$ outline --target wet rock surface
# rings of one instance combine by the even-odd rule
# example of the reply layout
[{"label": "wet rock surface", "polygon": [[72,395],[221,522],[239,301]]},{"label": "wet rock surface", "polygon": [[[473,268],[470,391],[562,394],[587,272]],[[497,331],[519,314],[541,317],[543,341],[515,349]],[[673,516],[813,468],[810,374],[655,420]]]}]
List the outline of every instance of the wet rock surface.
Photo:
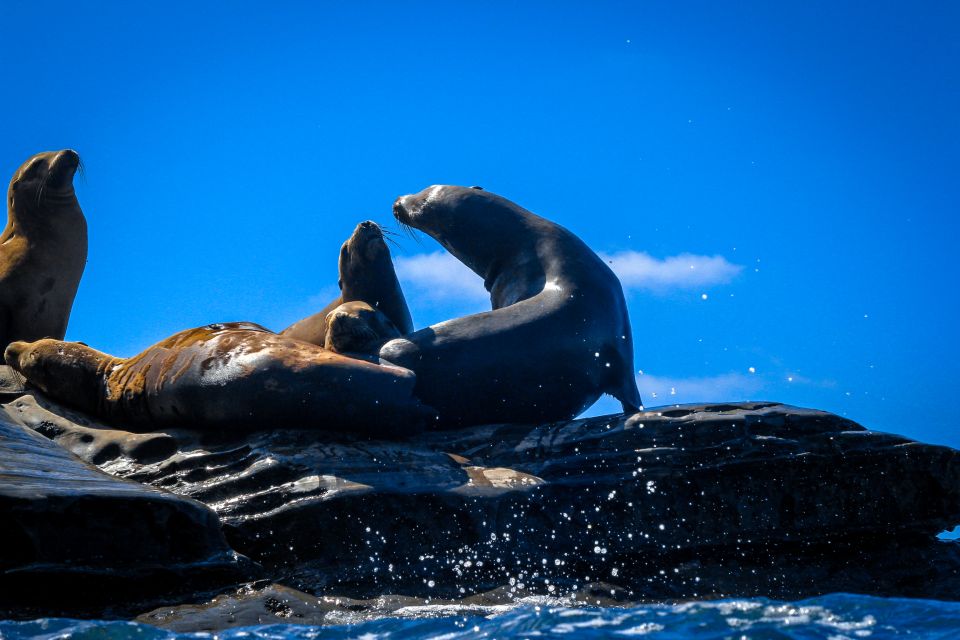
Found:
[{"label": "wet rock surface", "polygon": [[[235,554],[224,539],[216,514],[202,504],[146,485],[115,478],[74,457],[65,449],[23,425],[5,404],[0,410],[0,595],[0,616],[28,617],[33,610],[48,615],[101,609],[114,603],[119,595],[163,601],[193,593],[202,588],[223,587],[253,574],[251,564]],[[66,602],[50,595],[68,593]]]},{"label": "wet rock surface", "polygon": [[203,603],[158,608],[138,616],[134,621],[150,624],[175,632],[203,632],[243,626],[277,624],[332,625],[355,624],[387,617],[415,619],[419,620],[449,616],[487,616],[504,613],[519,605],[614,606],[627,604],[623,590],[608,584],[590,584],[561,598],[540,596],[510,588],[502,588],[458,599],[422,598],[390,594],[364,600],[337,596],[317,596],[277,584],[247,584],[229,593],[222,594]]},{"label": "wet rock surface", "polygon": [[[631,601],[760,595],[778,598],[798,598],[835,591],[950,599],[960,597],[960,552],[956,543],[938,542],[935,535],[960,523],[960,465],[956,451],[866,429],[834,414],[768,403],[667,407],[630,416],[609,416],[549,425],[492,425],[377,442],[346,434],[293,430],[230,434],[174,430],[159,434],[128,434],[61,407],[30,390],[4,395],[1,418],[22,430],[33,429],[129,485],[173,500],[177,495],[205,504],[218,516],[230,547],[257,562],[269,580],[313,595],[263,595],[260,588],[226,594],[214,605],[198,595],[180,600],[247,620],[262,614],[268,598],[285,602],[298,620],[324,620],[332,610],[321,597],[372,599],[390,597],[459,602],[493,592],[567,597],[574,593]],[[123,529],[135,517],[117,512],[114,529]],[[70,464],[83,464],[63,452]]]},{"label": "wet rock surface", "polygon": [[[677,602],[736,597],[762,596],[774,599],[795,600],[802,595],[820,594],[831,590],[824,587],[845,585],[848,590],[895,596],[925,597],[946,600],[957,599],[960,546],[955,542],[940,542],[924,546],[890,544],[880,548],[846,544],[814,554],[774,555],[763,560],[759,555],[739,554],[735,557],[673,564],[664,560],[659,565],[670,578],[660,578],[661,586],[652,592],[641,586],[629,589],[612,582],[592,582],[547,595],[535,583],[519,587],[515,584],[456,598],[387,594],[364,600],[334,595],[315,595],[277,584],[249,584],[200,603],[161,607],[138,616],[135,620],[178,632],[211,631],[240,626],[278,624],[335,625],[354,624],[388,617],[422,619],[450,616],[470,617],[503,614],[517,606],[568,607],[630,607],[652,602]],[[666,584],[679,582],[673,569],[696,575],[703,590],[695,596],[680,587],[671,595]]]}]

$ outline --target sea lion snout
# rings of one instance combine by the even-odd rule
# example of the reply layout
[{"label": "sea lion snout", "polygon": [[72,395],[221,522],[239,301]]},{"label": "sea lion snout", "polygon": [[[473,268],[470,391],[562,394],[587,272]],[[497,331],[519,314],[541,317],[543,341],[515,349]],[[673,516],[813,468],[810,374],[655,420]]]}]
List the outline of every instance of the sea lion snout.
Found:
[{"label": "sea lion snout", "polygon": [[21,356],[29,345],[29,342],[19,341],[15,341],[8,345],[4,352],[4,360],[6,364],[17,370],[21,370]]},{"label": "sea lion snout", "polygon": [[417,227],[414,221],[423,214],[425,215],[433,209],[432,205],[437,202],[441,202],[448,197],[458,197],[460,191],[472,191],[474,190],[448,185],[432,185],[415,194],[401,196],[394,202],[393,211],[395,218],[403,224]]},{"label": "sea lion snout", "polygon": [[382,253],[387,251],[383,232],[379,225],[371,221],[366,221],[359,224],[356,230],[358,238],[357,247],[368,261],[373,261]]},{"label": "sea lion snout", "polygon": [[76,151],[71,149],[67,149],[56,153],[50,161],[49,166],[49,186],[56,188],[62,188],[72,183],[73,178],[80,163],[80,158]]},{"label": "sea lion snout", "polygon": [[396,199],[393,205],[393,215],[399,222],[406,225],[410,225],[410,212],[408,206],[408,201],[414,196],[410,195],[404,195],[406,196],[401,196]]}]

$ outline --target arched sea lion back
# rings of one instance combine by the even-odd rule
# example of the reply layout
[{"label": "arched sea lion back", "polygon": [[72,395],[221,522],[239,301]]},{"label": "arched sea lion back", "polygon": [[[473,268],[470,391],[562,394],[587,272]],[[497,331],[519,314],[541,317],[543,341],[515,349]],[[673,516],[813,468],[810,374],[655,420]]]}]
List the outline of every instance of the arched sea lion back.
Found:
[{"label": "arched sea lion back", "polygon": [[417,372],[416,395],[438,410],[441,427],[503,422],[538,422],[570,419],[590,405],[604,392],[618,398],[627,412],[639,410],[641,402],[633,371],[633,345],[631,329],[621,285],[609,267],[573,233],[499,196],[477,188],[432,186],[419,193],[399,198],[394,205],[394,216],[403,224],[426,232],[483,279],[494,310],[446,321],[391,341],[380,350],[380,357]]}]

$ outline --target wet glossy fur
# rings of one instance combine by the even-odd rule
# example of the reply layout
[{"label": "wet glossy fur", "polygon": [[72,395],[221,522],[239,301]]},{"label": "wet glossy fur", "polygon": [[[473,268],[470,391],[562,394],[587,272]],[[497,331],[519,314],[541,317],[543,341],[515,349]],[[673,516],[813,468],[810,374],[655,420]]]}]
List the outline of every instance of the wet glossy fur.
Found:
[{"label": "wet glossy fur", "polygon": [[337,430],[382,435],[405,434],[415,430],[434,415],[412,396],[415,376],[408,370],[386,364],[346,357],[310,344],[285,338],[251,323],[224,323],[195,328],[175,334],[129,359],[116,358],[77,343],[54,340],[12,343],[5,352],[5,361],[51,397],[135,432],[174,427],[219,430],[267,429],[275,427]]},{"label": "wet glossy fur", "polygon": [[393,207],[399,222],[427,232],[484,280],[494,310],[450,320],[388,342],[380,351],[380,357],[417,372],[417,397],[438,410],[442,427],[504,422],[536,422],[566,420],[578,414],[605,392],[618,398],[628,413],[639,409],[641,402],[634,377],[632,335],[621,285],[607,265],[575,235],[558,225],[533,214],[500,196],[475,188],[436,185],[414,195],[400,197]]}]

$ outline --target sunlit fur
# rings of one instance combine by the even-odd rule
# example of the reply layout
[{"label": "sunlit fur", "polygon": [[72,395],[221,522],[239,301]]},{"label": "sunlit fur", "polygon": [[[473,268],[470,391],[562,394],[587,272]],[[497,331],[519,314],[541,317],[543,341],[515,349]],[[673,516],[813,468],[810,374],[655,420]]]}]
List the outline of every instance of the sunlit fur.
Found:
[{"label": "sunlit fur", "polygon": [[396,275],[384,232],[379,225],[371,221],[366,221],[357,225],[349,239],[342,245],[338,261],[340,295],[319,312],[295,323],[282,331],[281,335],[323,346],[325,342],[327,329],[327,315],[345,302],[365,302],[385,315],[401,334],[412,333],[413,327],[411,315]]},{"label": "sunlit fur", "polygon": [[63,338],[87,257],[87,225],[74,192],[73,177],[79,165],[79,157],[72,149],[56,152],[44,152],[31,157],[16,171],[9,185],[7,203],[8,217],[6,227],[0,235],[0,347],[16,340],[34,340],[46,337]]}]

